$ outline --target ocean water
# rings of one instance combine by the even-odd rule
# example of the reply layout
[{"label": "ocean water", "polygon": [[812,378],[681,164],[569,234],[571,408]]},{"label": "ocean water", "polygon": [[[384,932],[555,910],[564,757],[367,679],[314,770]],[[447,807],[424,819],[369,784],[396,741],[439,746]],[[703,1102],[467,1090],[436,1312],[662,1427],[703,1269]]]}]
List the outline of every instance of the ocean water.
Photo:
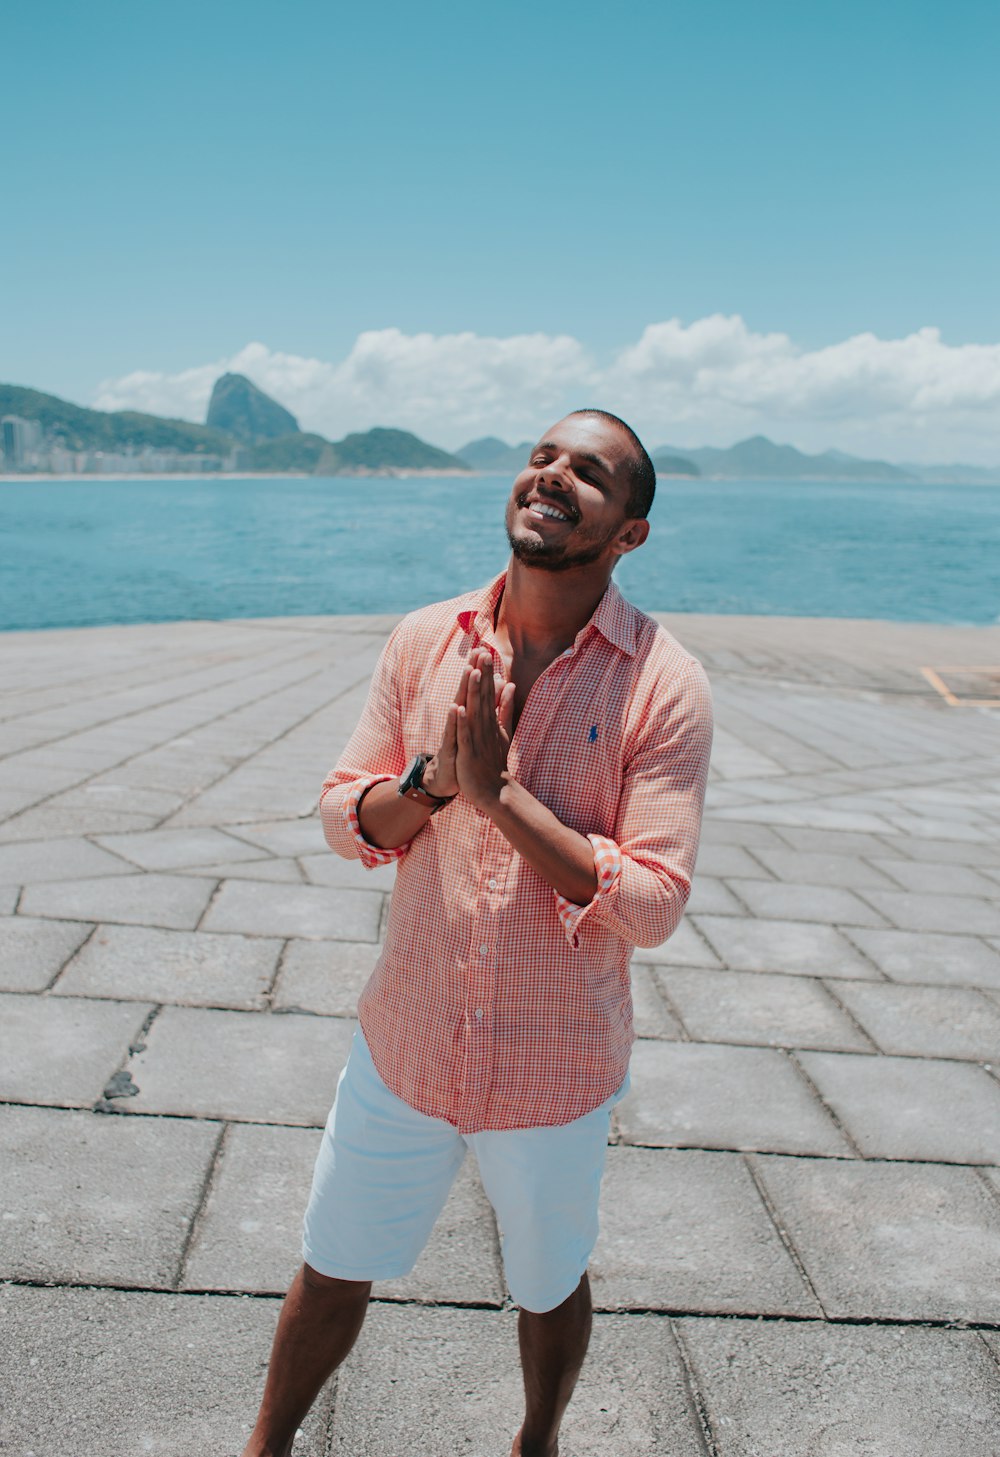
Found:
[{"label": "ocean water", "polygon": [[[0,628],[26,629],[191,619],[406,611],[475,587],[503,568],[508,554],[502,518],[511,478],[30,481],[0,483]],[[648,610],[847,617],[981,624],[1000,622],[1000,487],[863,484],[663,481],[658,488],[648,543],[621,563],[616,578],[630,599]]]}]

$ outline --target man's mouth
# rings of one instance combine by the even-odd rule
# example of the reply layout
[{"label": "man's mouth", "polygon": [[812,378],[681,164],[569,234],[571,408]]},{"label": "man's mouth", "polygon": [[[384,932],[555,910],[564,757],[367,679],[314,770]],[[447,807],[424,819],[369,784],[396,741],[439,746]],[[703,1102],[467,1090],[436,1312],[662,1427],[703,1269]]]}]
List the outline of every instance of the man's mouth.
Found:
[{"label": "man's mouth", "polygon": [[571,522],[575,520],[575,515],[570,508],[561,508],[547,501],[539,499],[522,498],[519,504],[534,516],[566,522]]}]

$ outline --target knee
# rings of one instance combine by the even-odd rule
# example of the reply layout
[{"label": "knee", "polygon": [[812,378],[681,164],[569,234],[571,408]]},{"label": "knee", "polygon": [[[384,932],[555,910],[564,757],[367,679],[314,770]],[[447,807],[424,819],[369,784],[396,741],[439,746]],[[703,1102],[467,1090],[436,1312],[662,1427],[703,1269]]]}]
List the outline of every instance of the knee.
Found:
[{"label": "knee", "polygon": [[311,1267],[308,1263],[304,1263],[301,1270],[301,1279],[304,1286],[311,1293],[327,1299],[332,1303],[361,1304],[367,1303],[370,1296],[372,1285],[372,1281],[354,1281],[325,1276]]}]

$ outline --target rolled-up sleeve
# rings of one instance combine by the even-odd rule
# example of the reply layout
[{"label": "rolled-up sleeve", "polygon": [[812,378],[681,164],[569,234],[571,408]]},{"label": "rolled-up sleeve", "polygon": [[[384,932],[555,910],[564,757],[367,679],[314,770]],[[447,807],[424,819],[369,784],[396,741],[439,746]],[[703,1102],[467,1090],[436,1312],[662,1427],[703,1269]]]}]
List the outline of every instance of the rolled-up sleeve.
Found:
[{"label": "rolled-up sleeve", "polygon": [[667,940],[681,920],[690,891],[697,855],[713,731],[711,694],[705,672],[693,659],[686,673],[658,703],[650,704],[636,732],[634,750],[625,766],[614,837],[588,836],[595,848],[598,889],[591,901],[580,908],[557,896],[557,911],[571,945],[579,946],[580,931],[590,918],[634,945],[651,948]]},{"label": "rolled-up sleeve", "polygon": [[359,807],[364,794],[375,784],[398,777],[406,765],[397,675],[398,627],[386,643],[372,677],[365,709],[353,734],[338,762],[324,783],[320,800],[320,814],[325,837],[330,847],[343,857],[359,859],[366,868],[374,868],[402,858],[409,848],[409,843],[385,850],[368,842],[361,832]]}]

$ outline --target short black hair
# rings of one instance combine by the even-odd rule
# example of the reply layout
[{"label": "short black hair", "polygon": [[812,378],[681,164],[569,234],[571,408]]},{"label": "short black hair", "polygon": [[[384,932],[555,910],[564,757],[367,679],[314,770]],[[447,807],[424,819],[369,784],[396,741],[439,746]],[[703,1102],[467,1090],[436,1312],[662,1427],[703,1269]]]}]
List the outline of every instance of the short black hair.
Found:
[{"label": "short black hair", "polygon": [[643,519],[648,516],[655,495],[656,475],[652,460],[634,430],[621,418],[605,410],[596,408],[583,408],[571,411],[570,415],[587,415],[596,416],[620,428],[628,437],[634,449],[634,453],[629,463],[629,470],[631,477],[631,492],[626,507],[627,517]]}]

